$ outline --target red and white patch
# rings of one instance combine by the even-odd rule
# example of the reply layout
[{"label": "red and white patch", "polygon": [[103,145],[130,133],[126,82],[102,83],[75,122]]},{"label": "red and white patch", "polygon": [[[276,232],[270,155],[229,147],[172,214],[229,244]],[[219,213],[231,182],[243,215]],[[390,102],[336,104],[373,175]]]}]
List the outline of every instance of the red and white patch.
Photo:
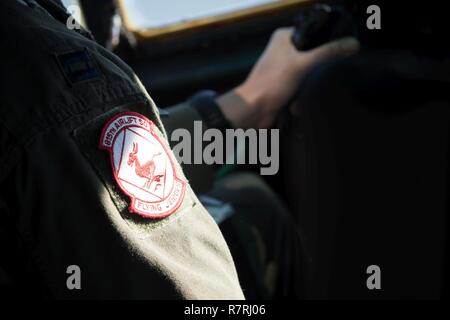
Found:
[{"label": "red and white patch", "polygon": [[119,186],[131,199],[130,211],[147,218],[163,218],[175,212],[182,202],[185,191],[185,182],[177,177],[173,161],[167,149],[155,131],[156,129],[154,123],[140,114],[132,112],[124,112],[117,115],[108,122],[103,129],[99,147],[109,151],[114,177]]}]

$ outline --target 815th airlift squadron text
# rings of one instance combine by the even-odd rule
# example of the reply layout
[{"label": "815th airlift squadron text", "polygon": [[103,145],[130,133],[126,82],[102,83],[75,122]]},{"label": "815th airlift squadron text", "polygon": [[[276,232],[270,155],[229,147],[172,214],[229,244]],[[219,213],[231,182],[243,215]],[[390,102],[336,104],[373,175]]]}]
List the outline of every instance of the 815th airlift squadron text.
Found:
[{"label": "815th airlift squadron text", "polygon": [[236,315],[244,315],[248,316],[257,315],[264,315],[266,312],[265,305],[255,305],[233,304],[229,304],[231,305],[221,307],[217,306],[196,306],[192,303],[191,306],[186,306],[184,312],[185,315],[208,315],[214,318],[217,314]]}]

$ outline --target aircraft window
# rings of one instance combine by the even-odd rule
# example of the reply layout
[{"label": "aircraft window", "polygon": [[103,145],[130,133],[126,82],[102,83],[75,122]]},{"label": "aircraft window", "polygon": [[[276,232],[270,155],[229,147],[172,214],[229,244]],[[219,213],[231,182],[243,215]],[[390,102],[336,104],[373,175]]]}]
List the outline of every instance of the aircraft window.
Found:
[{"label": "aircraft window", "polygon": [[146,1],[138,0],[120,0],[119,5],[123,21],[126,28],[133,32],[147,36],[153,36],[195,28],[220,22],[224,22],[231,19],[241,18],[283,8],[303,2],[307,2],[307,0],[192,0],[188,1],[184,0],[150,0]]}]

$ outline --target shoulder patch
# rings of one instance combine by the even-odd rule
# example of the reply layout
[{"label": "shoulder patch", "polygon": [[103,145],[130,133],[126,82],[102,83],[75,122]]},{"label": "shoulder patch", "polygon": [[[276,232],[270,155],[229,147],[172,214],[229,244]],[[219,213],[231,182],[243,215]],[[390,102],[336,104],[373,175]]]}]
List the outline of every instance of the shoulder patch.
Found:
[{"label": "shoulder patch", "polygon": [[166,146],[156,132],[155,124],[141,114],[133,112],[122,112],[110,119],[103,128],[99,144],[99,148],[109,152],[113,174],[116,182],[120,188],[131,200],[129,210],[145,218],[161,218],[169,216],[177,210],[183,200],[186,189],[186,182],[177,177],[174,163]]}]

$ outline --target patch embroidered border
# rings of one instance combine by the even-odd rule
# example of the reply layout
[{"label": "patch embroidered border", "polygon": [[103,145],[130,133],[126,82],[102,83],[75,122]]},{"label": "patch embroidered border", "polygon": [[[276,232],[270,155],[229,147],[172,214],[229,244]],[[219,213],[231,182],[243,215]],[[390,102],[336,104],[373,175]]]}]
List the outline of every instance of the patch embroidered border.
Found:
[{"label": "patch embroidered border", "polygon": [[129,211],[136,213],[145,218],[161,218],[169,216],[177,210],[182,203],[186,189],[186,182],[177,177],[174,163],[169,151],[156,132],[156,127],[154,123],[141,114],[133,112],[122,112],[110,119],[103,128],[98,148],[109,151],[112,170],[116,182],[120,188],[131,200]]}]

